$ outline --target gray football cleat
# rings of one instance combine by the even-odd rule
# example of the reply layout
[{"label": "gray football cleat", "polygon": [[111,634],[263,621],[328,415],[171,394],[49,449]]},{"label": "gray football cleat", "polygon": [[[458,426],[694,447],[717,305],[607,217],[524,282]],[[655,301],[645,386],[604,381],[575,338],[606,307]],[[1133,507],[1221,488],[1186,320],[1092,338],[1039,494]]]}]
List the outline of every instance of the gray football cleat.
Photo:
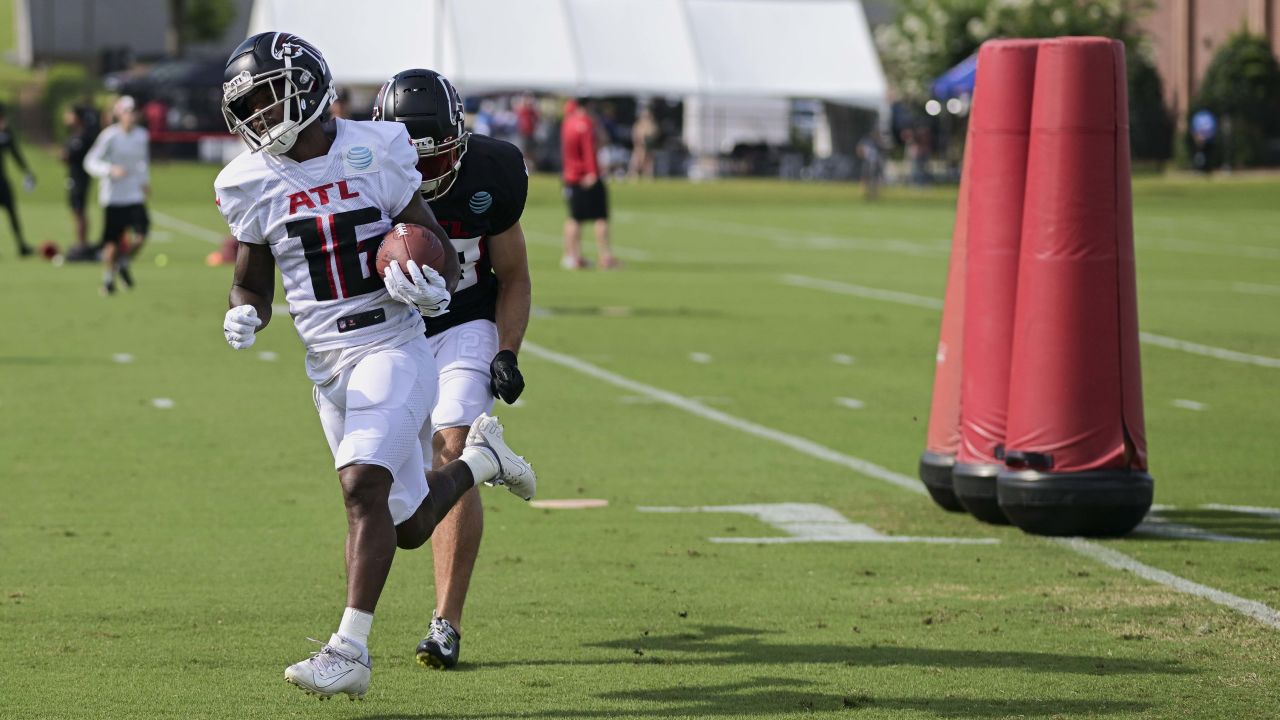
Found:
[{"label": "gray football cleat", "polygon": [[484,448],[489,451],[496,462],[498,470],[494,477],[483,482],[491,486],[505,486],[510,492],[527,501],[533,497],[536,491],[536,475],[530,464],[521,456],[514,453],[506,444],[503,436],[505,431],[497,417],[482,413],[472,424],[466,439],[466,447]]}]

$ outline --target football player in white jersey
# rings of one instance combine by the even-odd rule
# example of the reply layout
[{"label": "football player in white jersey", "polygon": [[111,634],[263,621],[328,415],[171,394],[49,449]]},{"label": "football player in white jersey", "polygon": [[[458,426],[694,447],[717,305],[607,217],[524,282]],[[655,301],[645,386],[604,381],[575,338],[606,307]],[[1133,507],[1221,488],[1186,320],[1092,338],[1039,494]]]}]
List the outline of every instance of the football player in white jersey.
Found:
[{"label": "football player in white jersey", "polygon": [[[532,497],[537,482],[531,466],[506,446],[498,419],[483,414],[471,427],[459,460],[425,473],[423,443],[430,442],[430,412],[437,394],[437,370],[421,317],[446,313],[459,274],[455,250],[419,195],[418,157],[402,125],[325,119],[334,95],[329,67],[318,50],[297,36],[272,32],[251,36],[232,53],[225,70],[223,108],[229,129],[243,138],[250,149],[227,165],[215,181],[216,201],[239,245],[223,335],[234,349],[248,348],[271,319],[275,267],[279,267],[291,316],[307,351],[306,364],[322,426],[334,457],[347,512],[347,606],[338,629],[318,653],[285,669],[285,680],[323,698],[342,692],[360,698],[368,689],[371,665],[367,644],[374,611],[397,548],[419,548],[460,497],[478,483],[504,486],[524,500]],[[445,241],[447,261],[443,276],[428,266],[390,267],[384,280],[376,273],[375,256],[382,236],[399,221],[427,226]]]},{"label": "football player in white jersey", "polygon": [[[373,109],[373,119],[403,122],[419,156],[423,196],[458,250],[462,273],[447,315],[425,318],[427,335],[439,367],[439,395],[432,416],[433,433],[432,464],[437,469],[461,456],[470,423],[492,409],[496,397],[513,404],[524,390],[524,378],[516,362],[530,315],[531,287],[524,234],[520,222],[527,196],[528,178],[521,151],[509,143],[465,130],[462,98],[446,77],[427,69],[409,69],[396,74],[381,88]],[[428,633],[416,648],[417,661],[425,667],[444,669],[455,667],[460,657],[461,618],[483,531],[483,511],[478,492],[470,491],[458,502],[432,538],[436,603]]]}]

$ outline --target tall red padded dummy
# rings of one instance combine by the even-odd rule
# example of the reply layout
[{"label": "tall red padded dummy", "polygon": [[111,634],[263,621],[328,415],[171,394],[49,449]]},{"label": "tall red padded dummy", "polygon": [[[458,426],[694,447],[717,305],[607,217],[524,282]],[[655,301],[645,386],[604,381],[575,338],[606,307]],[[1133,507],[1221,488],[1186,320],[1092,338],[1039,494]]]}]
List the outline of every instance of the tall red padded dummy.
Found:
[{"label": "tall red padded dummy", "polygon": [[1142,403],[1129,162],[1129,142],[1124,46],[1106,38],[1074,37],[1044,41],[1038,50],[1010,377],[1004,470],[998,477],[998,505],[1015,525],[1028,532],[1047,535],[1119,536],[1131,531],[1151,508],[1154,482],[1148,472]]}]

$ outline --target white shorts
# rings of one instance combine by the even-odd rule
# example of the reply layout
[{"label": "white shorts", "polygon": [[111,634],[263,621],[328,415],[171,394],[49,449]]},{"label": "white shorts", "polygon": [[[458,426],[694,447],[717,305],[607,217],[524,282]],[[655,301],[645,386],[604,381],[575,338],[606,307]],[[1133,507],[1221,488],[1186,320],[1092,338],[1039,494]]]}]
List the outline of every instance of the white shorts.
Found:
[{"label": "white shorts", "polygon": [[332,382],[314,386],[313,394],[324,431],[338,469],[354,464],[376,465],[386,468],[394,476],[388,504],[394,521],[398,525],[410,518],[428,494],[422,441],[430,442],[430,411],[437,394],[435,359],[424,336],[419,334],[404,344],[366,354],[353,364],[341,370]]},{"label": "white shorts", "polygon": [[468,427],[480,414],[491,412],[495,400],[490,388],[490,364],[497,352],[498,338],[496,323],[488,320],[474,320],[451,328],[428,339],[439,369],[439,394],[431,416],[433,434],[445,428]]}]

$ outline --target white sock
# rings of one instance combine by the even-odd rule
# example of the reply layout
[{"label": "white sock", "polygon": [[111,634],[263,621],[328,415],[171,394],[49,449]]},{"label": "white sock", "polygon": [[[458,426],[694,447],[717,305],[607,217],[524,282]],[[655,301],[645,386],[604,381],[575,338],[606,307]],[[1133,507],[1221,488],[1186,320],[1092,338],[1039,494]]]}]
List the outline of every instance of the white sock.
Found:
[{"label": "white sock", "polygon": [[472,472],[475,484],[479,484],[490,480],[498,475],[500,468],[495,455],[492,451],[482,447],[468,446],[463,449],[459,459],[467,465]]},{"label": "white sock", "polygon": [[345,638],[358,644],[363,648],[367,648],[369,636],[373,619],[373,614],[351,607],[347,607],[344,612],[337,633]]}]

